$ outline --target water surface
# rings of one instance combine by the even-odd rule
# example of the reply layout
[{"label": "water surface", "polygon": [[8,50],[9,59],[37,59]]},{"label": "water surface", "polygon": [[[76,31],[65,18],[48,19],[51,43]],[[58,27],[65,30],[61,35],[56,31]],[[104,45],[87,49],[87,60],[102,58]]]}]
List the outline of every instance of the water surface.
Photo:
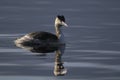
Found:
[{"label": "water surface", "polygon": [[[120,80],[120,44],[120,37],[119,39],[120,33],[120,4],[119,6],[120,1],[118,0],[112,1],[114,0],[82,0],[78,1],[72,0],[58,0],[60,1],[52,0],[1,0],[0,3],[0,79],[3,80],[10,80],[27,79],[31,80],[33,79],[46,80],[50,79],[51,80]],[[40,57],[35,54],[23,49],[17,48],[14,44],[13,42],[16,38],[21,36],[27,33],[37,31],[46,31],[50,32],[55,33],[54,28],[54,18],[59,14],[63,14],[66,18],[66,22],[68,23],[69,27],[70,28],[66,28],[63,30],[65,37],[67,46],[66,49],[65,53],[63,56],[64,63],[66,67],[68,70],[68,74],[64,76],[60,77],[56,77],[53,75],[54,59],[54,53],[49,54],[46,56]]]}]

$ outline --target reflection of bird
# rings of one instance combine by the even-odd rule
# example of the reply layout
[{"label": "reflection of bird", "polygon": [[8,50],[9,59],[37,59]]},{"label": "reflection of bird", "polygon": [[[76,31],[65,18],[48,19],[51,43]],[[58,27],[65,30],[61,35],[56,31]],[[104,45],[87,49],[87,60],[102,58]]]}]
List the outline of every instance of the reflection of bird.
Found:
[{"label": "reflection of bird", "polygon": [[27,34],[24,36],[20,38],[19,38],[16,40],[15,41],[16,46],[21,47],[22,45],[22,49],[23,48],[27,47],[29,50],[33,52],[44,53],[52,52],[58,49],[58,45],[62,43],[63,44],[65,44],[64,39],[64,35],[62,33],[61,28],[62,26],[66,26],[67,28],[67,24],[65,23],[65,19],[63,15],[58,15],[55,20],[55,25],[56,35],[48,32],[34,32]]},{"label": "reflection of bird", "polygon": [[[54,75],[57,76],[63,76],[67,73],[67,69],[65,68],[63,64],[62,57],[63,52],[59,49],[57,50],[56,51],[55,60],[54,71]],[[64,47],[64,46],[63,45],[63,47]]]}]

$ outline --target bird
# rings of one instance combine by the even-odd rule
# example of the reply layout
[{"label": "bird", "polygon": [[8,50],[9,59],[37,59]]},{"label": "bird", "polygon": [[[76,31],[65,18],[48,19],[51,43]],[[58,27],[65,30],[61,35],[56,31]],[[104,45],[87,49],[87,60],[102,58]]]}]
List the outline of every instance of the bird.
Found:
[{"label": "bird", "polygon": [[62,29],[61,29],[64,25],[64,27],[68,27],[67,23],[66,22],[65,17],[62,15],[57,15],[57,17],[55,19],[55,28],[56,34],[55,34],[48,32],[44,31],[40,31],[29,33],[21,37],[16,39],[14,42],[17,47],[26,48],[32,52],[41,53],[47,53],[52,52],[58,50],[60,45],[65,45],[64,34],[63,36]]}]

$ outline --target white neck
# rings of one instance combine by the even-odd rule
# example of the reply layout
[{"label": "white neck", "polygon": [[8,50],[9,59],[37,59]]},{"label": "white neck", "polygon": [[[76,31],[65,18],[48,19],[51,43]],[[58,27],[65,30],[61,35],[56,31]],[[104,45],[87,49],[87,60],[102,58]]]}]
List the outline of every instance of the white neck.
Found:
[{"label": "white neck", "polygon": [[64,36],[62,32],[61,26],[57,25],[55,25],[56,33],[56,35],[61,43],[65,43],[64,38]]}]

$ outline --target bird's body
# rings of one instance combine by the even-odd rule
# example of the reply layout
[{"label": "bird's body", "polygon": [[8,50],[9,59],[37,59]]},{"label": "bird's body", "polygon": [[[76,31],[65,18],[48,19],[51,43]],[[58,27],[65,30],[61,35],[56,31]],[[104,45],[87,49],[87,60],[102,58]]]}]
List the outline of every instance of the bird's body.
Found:
[{"label": "bird's body", "polygon": [[[58,38],[57,36],[53,34],[48,32],[42,32],[44,31],[40,32],[34,32],[27,34],[23,37],[24,42],[22,43],[31,42],[32,45],[33,43],[33,47],[35,45],[39,45],[42,44],[40,45],[44,44],[57,43],[59,39]],[[28,40],[25,39],[28,38]]]},{"label": "bird's body", "polygon": [[34,32],[27,34],[26,35],[22,37],[17,39],[15,42],[19,48],[20,47],[22,46],[23,48],[26,47],[28,47],[26,48],[33,52],[42,53],[47,53],[52,52],[58,49],[58,44],[59,40],[57,36],[53,34],[48,32],[42,32],[44,31],[40,32]]},{"label": "bird's body", "polygon": [[29,49],[30,51],[40,53],[47,53],[52,52],[58,49],[59,47],[59,45],[61,45],[65,44],[64,40],[64,36],[61,29],[61,26],[67,26],[66,22],[65,24],[65,20],[64,16],[57,16],[56,21],[55,19],[55,24],[56,34],[53,34],[49,32],[40,31],[36,32],[34,32],[24,35],[26,36],[21,37],[16,40],[15,41],[16,46]]}]

